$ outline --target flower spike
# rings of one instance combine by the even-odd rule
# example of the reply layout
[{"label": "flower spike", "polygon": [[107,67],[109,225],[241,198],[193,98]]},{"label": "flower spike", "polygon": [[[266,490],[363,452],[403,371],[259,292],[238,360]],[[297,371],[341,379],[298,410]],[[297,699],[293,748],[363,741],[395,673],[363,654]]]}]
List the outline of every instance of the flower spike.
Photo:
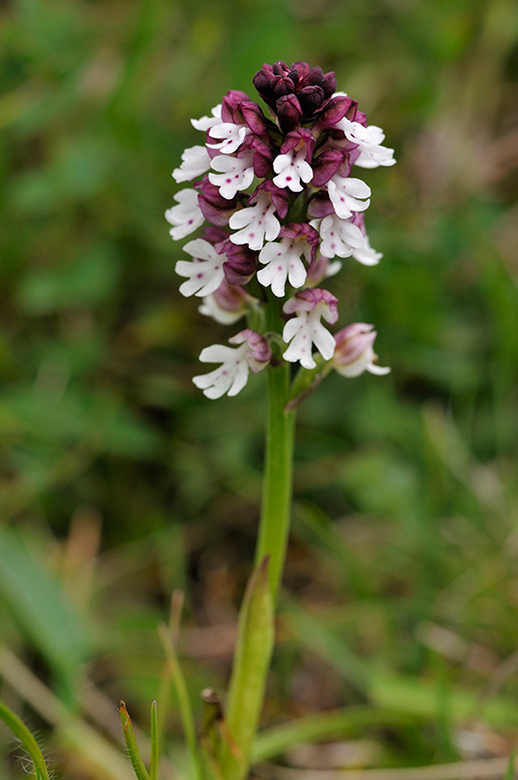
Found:
[{"label": "flower spike", "polygon": [[328,328],[338,321],[337,297],[319,286],[342,269],[341,259],[350,257],[365,266],[376,266],[382,255],[371,247],[363,219],[371,201],[371,186],[353,173],[354,166],[365,169],[394,165],[394,151],[384,145],[383,130],[368,123],[356,100],[336,90],[336,75],[300,61],[290,65],[281,61],[264,65],[252,79],[265,108],[243,91],[231,89],[207,116],[191,120],[194,128],[205,134],[204,142],[185,149],[180,166],[172,172],[177,183],[194,182],[175,194],[175,204],[165,212],[173,240],[195,235],[183,248],[192,258],[176,262],[176,272],[183,278],[179,293],[203,299],[199,311],[225,326],[245,317],[256,330],[244,329],[226,345],[212,345],[201,352],[200,361],[221,363],[220,367],[193,380],[208,398],[235,394],[246,384],[249,372],[263,369],[270,361],[272,345],[277,362],[298,363],[321,378],[333,367],[344,376],[356,376],[365,371],[383,375],[388,369],[378,367],[372,345],[376,336],[373,326],[357,323],[344,328],[334,336]]}]

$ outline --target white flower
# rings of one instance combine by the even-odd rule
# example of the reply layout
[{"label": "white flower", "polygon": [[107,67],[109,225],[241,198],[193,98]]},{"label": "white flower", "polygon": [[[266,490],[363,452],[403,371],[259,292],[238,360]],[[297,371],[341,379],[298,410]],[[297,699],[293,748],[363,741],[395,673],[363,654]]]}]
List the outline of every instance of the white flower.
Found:
[{"label": "white flower", "polygon": [[354,251],[364,246],[365,240],[361,229],[350,221],[342,219],[334,214],[323,218],[320,224],[319,230],[322,241],[320,247],[321,254],[329,258],[337,256],[345,258],[352,255]]},{"label": "white flower", "polygon": [[265,339],[253,331],[245,330],[228,340],[232,344],[240,344],[237,348],[228,347],[224,345],[213,345],[203,349],[199,358],[203,362],[221,362],[222,366],[207,374],[193,377],[194,384],[201,389],[208,398],[215,399],[220,397],[226,393],[230,396],[236,395],[247,384],[249,369],[255,374],[267,366],[271,356],[271,351]]},{"label": "white flower", "polygon": [[351,216],[355,212],[360,212],[366,210],[370,203],[371,189],[366,183],[359,179],[355,178],[344,178],[336,174],[329,181],[327,185],[329,197],[333,204],[336,214],[342,219],[346,219]]},{"label": "white flower", "polygon": [[276,175],[273,179],[274,184],[280,188],[284,188],[288,187],[292,192],[299,192],[303,189],[301,182],[309,183],[314,175],[310,165],[305,161],[306,153],[304,145],[298,152],[292,150],[285,154],[281,154],[276,157],[273,162],[273,167]]},{"label": "white flower", "polygon": [[374,168],[380,166],[391,166],[396,162],[393,156],[394,150],[381,145],[385,137],[381,128],[373,125],[365,127],[357,122],[351,121],[344,117],[338,124],[345,134],[348,139],[359,146],[360,151],[360,155],[354,163],[360,167],[367,168]]},{"label": "white flower", "polygon": [[221,122],[222,103],[218,105],[211,109],[212,117],[204,116],[199,119],[191,119],[191,123],[195,129],[202,131],[206,131],[213,127]]},{"label": "white flower", "polygon": [[229,200],[233,198],[237,192],[247,189],[251,184],[254,178],[254,172],[252,164],[252,155],[248,154],[240,157],[234,157],[226,155],[221,155],[214,157],[211,163],[212,168],[221,173],[209,173],[209,181],[219,188],[221,196]]},{"label": "white flower", "polygon": [[198,193],[194,190],[187,188],[177,193],[174,198],[179,204],[172,207],[165,212],[165,218],[173,226],[169,232],[173,240],[178,240],[183,238],[198,228],[204,222],[204,216],[198,204]]},{"label": "white flower", "polygon": [[335,341],[333,336],[321,323],[321,317],[332,324],[338,319],[337,306],[337,299],[326,290],[315,289],[299,292],[284,305],[283,310],[286,314],[297,313],[296,317],[288,320],[284,327],[282,337],[286,343],[291,342],[282,356],[289,362],[300,361],[301,365],[308,369],[313,369],[316,365],[312,355],[312,347],[315,346],[325,360],[330,360],[333,356],[335,349]]},{"label": "white flower", "polygon": [[217,143],[207,143],[207,146],[218,150],[224,154],[231,154],[237,151],[241,145],[244,139],[250,132],[248,126],[225,122],[213,126],[210,130],[210,134],[211,138],[224,139]]},{"label": "white flower", "polygon": [[332,363],[336,371],[346,377],[357,377],[366,370],[373,374],[382,375],[390,372],[390,367],[381,367],[376,364],[377,356],[373,350],[373,344],[377,334],[372,325],[361,323],[354,323],[339,331],[334,338],[336,345]]},{"label": "white flower", "polygon": [[285,284],[288,279],[292,287],[299,288],[305,283],[307,272],[300,256],[305,256],[309,263],[311,250],[307,242],[288,238],[283,238],[280,243],[274,242],[265,244],[259,255],[259,261],[266,266],[257,272],[257,280],[264,286],[271,286],[272,292],[278,297],[283,297],[285,293]]},{"label": "white flower", "polygon": [[173,171],[172,175],[176,182],[180,183],[186,181],[190,181],[205,173],[210,167],[210,156],[205,146],[196,145],[192,147],[185,149],[181,156],[182,162],[181,166]]},{"label": "white flower", "polygon": [[238,245],[247,244],[251,250],[257,251],[262,249],[265,240],[272,241],[278,236],[280,229],[280,223],[275,215],[275,208],[266,192],[261,192],[253,206],[242,209],[234,213],[230,218],[229,225],[232,229],[242,228],[238,232],[231,235],[229,240]]},{"label": "white flower", "polygon": [[207,296],[216,291],[224,279],[223,263],[225,259],[225,255],[219,255],[211,244],[203,239],[199,238],[185,244],[184,250],[193,256],[193,261],[177,261],[175,268],[177,274],[188,279],[179,288],[181,294],[187,297],[193,295],[201,297]]},{"label": "white flower", "polygon": [[368,237],[365,233],[364,236],[365,243],[363,247],[355,249],[352,253],[353,258],[362,264],[368,266],[372,266],[378,264],[380,260],[383,256],[382,253],[375,251],[370,245]]},{"label": "white flower", "polygon": [[234,396],[246,385],[248,377],[248,366],[246,358],[247,345],[243,344],[236,349],[223,345],[214,345],[204,348],[199,356],[200,362],[223,363],[220,367],[206,374],[193,377],[193,382],[198,388],[203,390],[204,395],[211,399],[219,398],[226,393],[230,396]]}]

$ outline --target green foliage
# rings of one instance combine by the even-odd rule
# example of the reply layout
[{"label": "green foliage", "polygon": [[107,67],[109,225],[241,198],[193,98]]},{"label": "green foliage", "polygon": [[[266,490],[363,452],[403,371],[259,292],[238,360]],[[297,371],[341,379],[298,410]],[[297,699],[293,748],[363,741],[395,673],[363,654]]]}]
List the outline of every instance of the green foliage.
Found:
[{"label": "green foliage", "polygon": [[[199,691],[209,686],[224,694],[236,615],[253,556],[262,468],[265,379],[258,375],[237,398],[210,403],[190,384],[202,346],[224,340],[230,332],[204,319],[179,294],[174,268],[182,249],[170,241],[163,215],[178,189],[169,175],[184,148],[198,142],[188,119],[206,114],[230,87],[252,93],[251,78],[263,62],[304,60],[336,71],[338,84],[383,128],[399,162],[391,170],[364,172],[374,196],[366,219],[372,245],[385,255],[375,270],[347,260],[331,291],[340,298],[343,321],[374,322],[381,364],[393,367],[390,377],[347,380],[331,374],[303,401],[298,412],[295,522],[284,585],[286,591],[263,725],[273,728],[299,714],[364,706],[372,711],[353,736],[369,735],[381,746],[376,763],[397,766],[448,761],[457,726],[470,729],[477,718],[512,743],[518,687],[511,663],[517,632],[516,554],[518,399],[516,175],[514,168],[518,12],[512,0],[389,3],[381,0],[224,0],[220,2],[11,0],[0,4],[0,512],[0,635],[22,664],[103,735],[118,756],[123,750],[115,704],[124,696],[136,721],[146,723],[149,702],[158,699],[165,771],[187,776],[189,761],[177,706],[170,695],[156,623],[166,619],[171,591],[186,590],[186,623],[177,648],[194,725],[203,719]],[[66,766],[80,739],[69,731],[34,681],[25,687],[0,652],[1,697],[25,717],[23,701],[39,730],[54,729],[55,766]],[[102,776],[92,757],[103,751],[85,748],[68,772],[96,780]],[[0,753],[1,777],[20,778],[2,734]],[[363,673],[379,680],[364,705]],[[395,719],[382,722],[379,711],[390,705]],[[110,777],[119,780],[123,771],[114,758]],[[332,738],[350,734],[345,725]]]}]

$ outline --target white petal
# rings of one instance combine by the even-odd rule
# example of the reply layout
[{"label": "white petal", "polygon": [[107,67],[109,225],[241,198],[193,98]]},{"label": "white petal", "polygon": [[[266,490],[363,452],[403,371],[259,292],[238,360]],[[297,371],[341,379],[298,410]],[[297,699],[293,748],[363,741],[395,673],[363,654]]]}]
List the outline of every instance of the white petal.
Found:
[{"label": "white petal", "polygon": [[234,396],[240,392],[246,384],[248,379],[248,366],[245,360],[238,362],[236,368],[237,368],[234,380],[228,392],[228,396]]},{"label": "white petal", "polygon": [[221,122],[221,114],[222,106],[223,105],[219,104],[211,110],[212,116],[204,116],[199,119],[191,119],[191,123],[195,129],[202,131],[206,131],[215,125]]},{"label": "white petal", "polygon": [[333,356],[336,344],[333,336],[323,325],[319,324],[317,328],[315,328],[313,335],[313,342],[325,360],[330,360]]},{"label": "white petal", "polygon": [[302,261],[296,256],[289,264],[289,281],[291,285],[295,288],[299,288],[305,283],[307,275],[306,269]]},{"label": "white petal", "polygon": [[232,359],[235,353],[235,349],[224,345],[215,344],[204,348],[200,354],[199,359],[202,362],[225,362]]},{"label": "white petal", "polygon": [[206,240],[199,238],[186,243],[183,248],[186,252],[194,257],[204,260],[214,260],[219,257],[213,246]]}]

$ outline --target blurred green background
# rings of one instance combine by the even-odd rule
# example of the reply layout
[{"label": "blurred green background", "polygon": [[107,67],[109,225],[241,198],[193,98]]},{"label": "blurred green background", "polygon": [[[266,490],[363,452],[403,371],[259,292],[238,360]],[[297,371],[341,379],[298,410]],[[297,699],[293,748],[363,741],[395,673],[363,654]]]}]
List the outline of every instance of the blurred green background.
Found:
[{"label": "blurred green background", "polygon": [[[399,164],[363,174],[374,193],[366,221],[372,245],[385,256],[375,269],[348,260],[331,289],[340,299],[341,327],[354,320],[375,323],[380,364],[393,367],[389,377],[328,378],[299,411],[294,520],[275,657],[263,721],[267,727],[307,713],[368,702],[411,720],[382,726],[367,723],[354,735],[370,746],[364,765],[404,766],[507,753],[518,727],[517,587],[518,279],[518,8],[512,0],[217,0],[4,0],[0,4],[0,645],[0,696],[40,732],[60,776],[71,780],[126,779],[116,708],[121,697],[146,731],[150,701],[164,694],[163,659],[155,624],[168,618],[172,590],[186,590],[180,649],[192,696],[209,684],[224,694],[239,602],[253,555],[262,467],[265,378],[257,375],[237,398],[208,402],[191,383],[202,347],[228,338],[228,330],[198,315],[195,301],[180,297],[174,267],[183,247],[171,241],[163,214],[180,188],[169,176],[185,147],[201,141],[188,120],[208,113],[230,88],[256,96],[251,79],[264,62],[302,60],[336,72],[338,87],[358,100],[370,123],[382,126]],[[0,730],[2,777],[21,777],[20,749]],[[181,732],[173,701],[166,719],[171,766],[181,767]],[[77,752],[71,732],[79,721],[89,724],[92,749]]]}]

